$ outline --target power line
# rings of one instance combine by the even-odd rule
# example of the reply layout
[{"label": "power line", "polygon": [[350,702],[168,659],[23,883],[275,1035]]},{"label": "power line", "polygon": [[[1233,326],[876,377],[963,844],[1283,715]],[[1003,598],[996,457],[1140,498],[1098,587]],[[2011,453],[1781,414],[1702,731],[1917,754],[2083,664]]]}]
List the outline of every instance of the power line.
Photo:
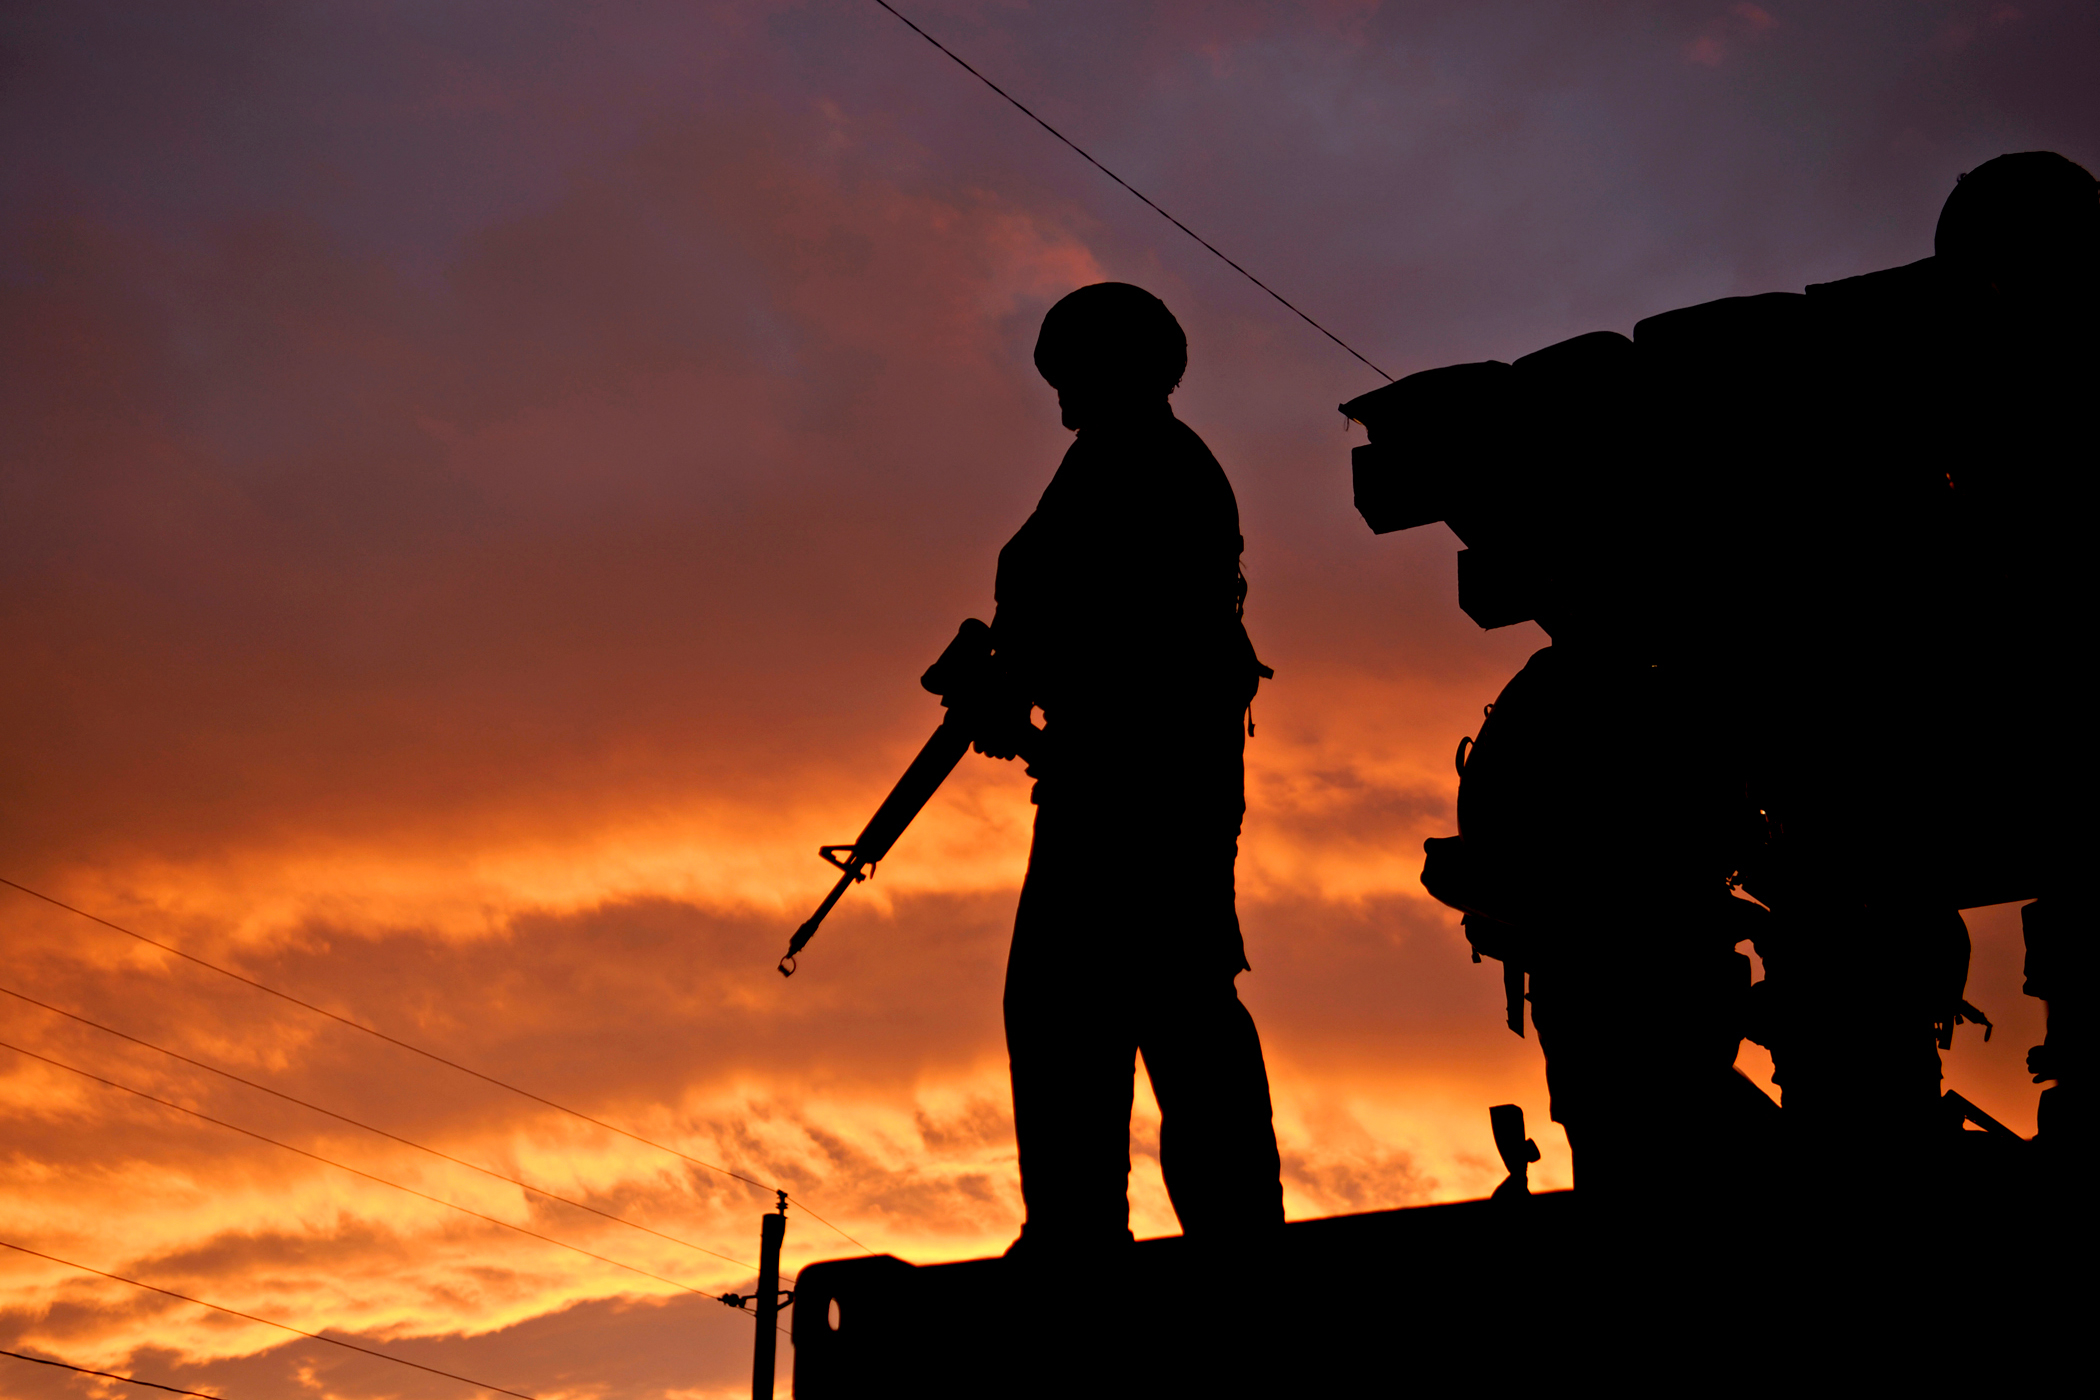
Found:
[{"label": "power line", "polygon": [[223,1397],[204,1392],[190,1390],[85,1367],[49,1358],[38,1357],[0,1348],[0,1354],[22,1360],[90,1375],[112,1379],[131,1385],[140,1386],[180,1395],[204,1397],[204,1400],[225,1400]]},{"label": "power line", "polygon": [[3,994],[255,1090],[515,1186],[539,1196],[576,1208],[754,1272],[757,1266],[581,1202],[563,1196],[328,1109],[167,1048],[152,1043],[0,985]]},{"label": "power line", "polygon": [[538,1400],[533,1396],[469,1378],[349,1342],[310,1332],[276,1321],[215,1304],[154,1285],[84,1265],[0,1239],[0,1248],[5,1248],[189,1303],[325,1343],[522,1400]]},{"label": "power line", "polygon": [[873,1],[1106,176],[1119,185],[1342,349],[1390,382],[1392,377],[1351,346],[1134,187],[950,49],[883,0]]},{"label": "power line", "polygon": [[[2,876],[1,884],[244,984],[306,1010],[577,1119],[772,1194],[779,1194],[780,1189],[622,1128],[422,1048],[356,1020],[331,1011],[47,895]],[[876,1251],[813,1211],[803,1201],[790,1195],[788,1199],[804,1213],[868,1254]]]},{"label": "power line", "polygon": [[443,1199],[272,1138],[18,1046],[0,1040],[0,1049],[7,1049],[159,1105],[405,1193],[601,1262],[707,1298],[718,1296],[646,1270],[610,1258]]}]

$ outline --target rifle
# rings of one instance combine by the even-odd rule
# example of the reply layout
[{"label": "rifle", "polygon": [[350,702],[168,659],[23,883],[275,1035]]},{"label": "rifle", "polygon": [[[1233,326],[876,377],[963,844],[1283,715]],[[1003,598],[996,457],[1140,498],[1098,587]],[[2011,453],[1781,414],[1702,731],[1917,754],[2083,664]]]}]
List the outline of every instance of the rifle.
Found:
[{"label": "rifle", "polygon": [[[818,855],[843,873],[811,917],[796,930],[777,968],[784,977],[794,974],[797,956],[848,888],[870,874],[984,730],[992,704],[998,697],[998,676],[990,627],[973,617],[962,623],[955,638],[921,677],[921,686],[939,697],[948,712],[852,844],[820,846]],[[1034,764],[1042,731],[1027,719],[1011,735],[1002,735],[1025,761]]]}]

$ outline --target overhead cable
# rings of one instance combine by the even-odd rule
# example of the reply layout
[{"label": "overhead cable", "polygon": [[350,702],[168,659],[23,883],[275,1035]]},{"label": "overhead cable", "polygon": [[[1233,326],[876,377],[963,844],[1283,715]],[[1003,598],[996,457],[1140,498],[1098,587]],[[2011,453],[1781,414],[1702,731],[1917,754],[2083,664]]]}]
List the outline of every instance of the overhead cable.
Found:
[{"label": "overhead cable", "polygon": [[703,1290],[582,1248],[325,1157],[143,1091],[1,1040],[0,1049],[7,1049],[109,1087],[265,1143],[461,1213],[624,1270],[704,1297],[718,1297]]},{"label": "overhead cable", "polygon": [[180,1395],[204,1397],[204,1400],[225,1400],[225,1397],[210,1393],[185,1389],[86,1367],[50,1358],[39,1357],[0,1348],[0,1355],[38,1364],[114,1380],[127,1384]]},{"label": "overhead cable", "polygon": [[1119,176],[949,48],[883,0],[873,1],[1039,126],[1154,211],[1357,360],[1390,381],[1393,377],[1185,224]]},{"label": "overhead cable", "polygon": [[1,985],[3,994],[252,1089],[512,1185],[533,1194],[582,1210],[678,1245],[756,1272],[757,1266],[581,1202],[557,1194],[518,1179],[384,1130],[103,1024]]},{"label": "overhead cable", "polygon": [[[168,944],[71,905],[2,876],[0,883],[44,902],[237,981],[313,1013],[577,1119],[774,1195],[781,1189],[612,1124],[425,1049],[346,1016],[331,1011]],[[789,1196],[800,1211],[870,1255],[876,1251],[816,1213],[801,1199]]]},{"label": "overhead cable", "polygon": [[415,1362],[380,1351],[209,1302],[141,1281],[98,1269],[1,1239],[0,1247],[105,1278],[341,1348],[353,1351],[521,1400],[538,1400],[533,1396]]}]

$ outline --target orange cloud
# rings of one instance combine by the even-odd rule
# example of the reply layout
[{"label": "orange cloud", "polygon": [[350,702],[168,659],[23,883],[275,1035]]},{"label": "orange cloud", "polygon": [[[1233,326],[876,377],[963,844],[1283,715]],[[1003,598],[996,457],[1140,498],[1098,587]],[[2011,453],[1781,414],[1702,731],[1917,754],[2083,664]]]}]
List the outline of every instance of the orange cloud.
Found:
[{"label": "orange cloud", "polygon": [[[1268,1048],[1293,1217],[1477,1196],[1497,1182],[1486,1105],[1520,1101],[1546,1154],[1534,1183],[1569,1181],[1534,1044],[1503,1029],[1500,980],[1417,884],[1422,837],[1451,829],[1452,747],[1542,637],[1529,626],[1482,634],[1457,613],[1447,532],[1371,538],[1348,506],[1348,439],[1330,409],[1365,373],[1201,256],[1038,134],[843,10],[728,5],[513,13],[499,29],[374,10],[354,33],[315,11],[20,23],[7,100],[36,111],[0,133],[0,345],[7,470],[0,478],[2,873],[705,1161],[784,1187],[859,1241],[921,1260],[996,1252],[1019,1226],[998,994],[1031,813],[1020,771],[972,757],[784,983],[772,963],[829,881],[812,848],[852,837],[939,715],[914,679],[966,615],[988,613],[993,562],[1069,441],[1028,357],[1042,309],[1074,284],[1116,276],[1158,288],[1191,330],[1182,414],[1212,442],[1241,492],[1255,642],[1279,674],[1256,701],[1240,889],[1253,972],[1241,981]],[[1103,9],[1104,47],[1082,63],[1034,11],[957,12],[1116,165],[1398,368],[1500,355],[1829,260],[1857,271],[1918,255],[1859,228],[1866,194],[1755,186],[1773,129],[1686,89],[1675,44],[1545,9],[1488,37],[1474,8],[1351,4],[1308,12]],[[711,1302],[1,1052],[0,1237],[540,1396],[727,1396],[745,1381],[750,1322]],[[3,888],[10,986],[420,1142],[746,1261],[765,1193],[395,1049]],[[458,1386],[37,1261],[0,1257],[0,1344],[231,1395],[454,1396]],[[0,998],[0,1038],[709,1293],[748,1287],[750,1274]],[[1979,917],[1975,999],[2002,1028],[1950,1056],[1950,1083],[2017,1127],[2032,1121],[2013,920]],[[1157,1168],[1157,1110],[1142,1091],[1132,1134],[1134,1223],[1142,1234],[1175,1228]],[[797,1208],[788,1267],[855,1248]],[[1885,153],[1880,114],[1840,108],[1829,98],[1849,151]],[[1715,20],[1713,57],[1775,25],[1744,5]],[[0,1392],[78,1394],[66,1380],[0,1359]]]}]

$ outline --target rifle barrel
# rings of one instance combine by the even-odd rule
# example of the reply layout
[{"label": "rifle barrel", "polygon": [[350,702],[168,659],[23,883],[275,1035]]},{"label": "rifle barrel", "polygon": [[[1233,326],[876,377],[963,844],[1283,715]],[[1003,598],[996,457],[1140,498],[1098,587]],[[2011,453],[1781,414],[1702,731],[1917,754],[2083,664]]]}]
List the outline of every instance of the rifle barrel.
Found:
[{"label": "rifle barrel", "polygon": [[865,877],[866,870],[884,857],[971,746],[967,726],[951,711],[923,746],[859,835],[846,858],[835,862],[844,873],[811,917],[798,928],[777,968],[784,977],[794,974],[796,956],[815,934],[819,926],[850,885]]},{"label": "rifle barrel", "polygon": [[793,976],[796,956],[814,935],[822,921],[850,886],[863,876],[864,872],[860,862],[850,860],[845,871],[811,917],[800,926],[792,937],[787,952],[780,961],[778,969],[783,977]]}]

